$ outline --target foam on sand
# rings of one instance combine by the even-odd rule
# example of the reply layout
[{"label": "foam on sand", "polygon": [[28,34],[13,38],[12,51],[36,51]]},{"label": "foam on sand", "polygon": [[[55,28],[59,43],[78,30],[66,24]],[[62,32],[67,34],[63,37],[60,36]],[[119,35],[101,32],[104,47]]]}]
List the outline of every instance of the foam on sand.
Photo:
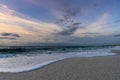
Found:
[{"label": "foam on sand", "polygon": [[34,55],[34,54],[30,56],[25,55],[21,55],[16,57],[4,58],[0,58],[0,72],[21,72],[30,71],[35,69],[40,68],[44,66],[60,60],[71,58],[78,57],[87,57],[102,56],[115,55],[115,53],[105,52],[100,53],[102,52],[75,52],[73,53],[66,53],[62,54],[64,53],[60,54],[62,53],[50,54],[38,54]]}]

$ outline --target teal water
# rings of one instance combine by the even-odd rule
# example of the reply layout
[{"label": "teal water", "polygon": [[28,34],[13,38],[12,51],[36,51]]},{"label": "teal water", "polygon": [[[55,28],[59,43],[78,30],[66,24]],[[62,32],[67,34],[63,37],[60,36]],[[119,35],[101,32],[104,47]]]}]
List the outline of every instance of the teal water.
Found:
[{"label": "teal water", "polygon": [[74,46],[62,47],[63,46],[59,47],[41,47],[37,46],[35,47],[29,46],[25,47],[21,46],[19,47],[13,46],[15,47],[0,47],[0,58],[6,58],[13,57],[19,55],[23,55],[38,54],[52,54],[56,53],[63,54],[71,52],[71,53],[74,52],[72,53],[77,52],[84,52],[91,51],[95,51],[104,50],[102,51],[108,50],[114,47],[115,46],[106,46],[92,47],[93,46],[89,47],[84,47],[86,46],[83,47],[79,46],[81,47],[77,46],[78,47]]}]

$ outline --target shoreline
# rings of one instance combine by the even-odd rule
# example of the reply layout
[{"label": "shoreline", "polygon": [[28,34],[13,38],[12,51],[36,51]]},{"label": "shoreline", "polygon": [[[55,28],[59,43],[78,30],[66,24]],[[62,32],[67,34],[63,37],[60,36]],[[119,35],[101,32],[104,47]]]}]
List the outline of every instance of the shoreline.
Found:
[{"label": "shoreline", "polygon": [[[38,69],[33,70],[28,72],[14,73],[0,73],[0,80],[39,80],[37,79],[42,80],[49,80],[47,79],[52,80],[89,80],[87,79],[94,80],[119,80],[120,78],[120,55],[116,55],[114,56],[110,56],[94,57],[85,57],[75,58],[67,59],[53,63]],[[117,52],[120,52],[120,50],[117,50]]]},{"label": "shoreline", "polygon": [[[5,58],[5,61],[6,62],[7,60],[8,63],[12,63],[6,66],[5,65],[4,67],[4,62],[3,63],[3,65],[0,66],[4,68],[0,68],[1,73],[2,72],[17,73],[21,73],[28,72],[40,69],[45,67],[46,66],[50,66],[48,65],[52,64],[65,60],[69,59],[73,58],[71,59],[76,58],[82,58],[97,57],[110,56],[117,55],[114,53],[86,53],[80,54],[82,53],[79,54],[74,54],[73,56],[73,54],[69,56],[67,54],[67,57],[62,56],[49,61],[50,58],[53,57],[53,58],[58,56],[53,55],[51,56],[52,55],[46,55],[51,57],[49,58],[48,56],[49,59],[47,61],[43,62],[41,61],[43,60],[39,58],[43,58],[44,60],[46,59],[44,59],[45,55],[43,56],[39,55],[41,56],[37,55],[39,56],[28,57],[24,57],[14,58],[8,59],[6,60]],[[34,61],[38,61],[37,64],[35,63],[34,62]],[[4,60],[0,60],[2,63]],[[21,63],[21,65],[17,64],[18,63]],[[23,60],[24,61],[26,62],[24,64]],[[27,60],[24,60],[25,58]],[[15,68],[13,67],[16,66]],[[17,61],[17,63],[15,62]],[[6,68],[7,67],[9,68]]]},{"label": "shoreline", "polygon": [[115,53],[119,55],[120,54],[120,50],[111,50],[112,53]]}]

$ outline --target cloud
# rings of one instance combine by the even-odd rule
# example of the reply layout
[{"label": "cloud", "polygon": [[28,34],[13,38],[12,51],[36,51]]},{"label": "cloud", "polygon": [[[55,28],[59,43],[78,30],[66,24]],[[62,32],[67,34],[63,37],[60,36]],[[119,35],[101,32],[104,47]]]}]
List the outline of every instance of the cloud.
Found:
[{"label": "cloud", "polygon": [[63,26],[63,30],[57,34],[64,35],[72,35],[76,30],[80,28],[80,24],[81,24],[78,20],[74,19],[78,16],[79,13],[80,15],[80,7],[77,3],[76,5],[72,4],[68,1],[64,0],[62,0],[61,3],[62,3],[61,6],[61,17],[62,18],[58,19],[57,23],[62,26]]},{"label": "cloud", "polygon": [[5,33],[1,33],[0,35],[0,39],[3,40],[16,40],[21,37],[19,34],[13,33],[3,32]]},{"label": "cloud", "polygon": [[0,36],[7,36],[16,37],[20,37],[20,35],[15,33],[9,33],[5,32],[0,34],[2,35]]},{"label": "cloud", "polygon": [[0,39],[2,39],[5,40],[3,39],[10,40],[16,40],[16,38],[4,37],[0,37]]},{"label": "cloud", "polygon": [[74,33],[80,26],[79,25],[80,22],[76,19],[75,18],[79,15],[81,10],[80,5],[75,2],[78,2],[78,0],[73,0],[69,1],[65,0],[28,0],[28,2],[35,5],[36,6],[44,8],[51,12],[58,20],[56,21],[57,25],[58,25],[62,27],[62,31],[57,34],[64,35],[70,35]]},{"label": "cloud", "polygon": [[[67,0],[25,0],[27,1],[22,0],[21,2],[25,2],[25,3],[27,2],[28,4],[26,6],[30,5],[36,7],[40,9],[42,8],[46,10],[47,9],[49,11],[59,19],[56,22],[58,23],[56,24],[62,27],[62,31],[60,33],[58,30],[58,34],[63,35],[71,35],[75,33],[77,33],[75,32],[79,30],[77,29],[81,29],[81,25],[79,24],[79,26],[77,26],[78,24],[77,25],[73,25],[73,24],[80,23],[81,23],[80,21],[75,18],[79,17],[87,12],[87,16],[94,16],[94,15],[89,15],[92,11],[92,14],[94,13],[95,14],[96,9],[94,8],[96,7],[100,9],[101,11],[102,7],[101,9],[102,3],[105,1],[103,0],[97,0],[93,2],[93,0],[92,0],[88,3],[90,4],[86,3],[87,1],[81,0],[69,0],[71,1]],[[26,25],[20,22],[19,23],[18,25],[22,25],[26,27],[29,27],[30,30],[32,28],[31,25]],[[34,31],[36,31],[39,29],[34,29]],[[87,4],[83,5],[81,4],[85,3]],[[15,1],[18,2],[20,1]],[[34,26],[36,26],[35,24]]]},{"label": "cloud", "polygon": [[120,37],[120,34],[116,34],[116,35],[113,36],[115,37]]},{"label": "cloud", "polygon": [[12,36],[17,37],[22,37],[18,34],[12,34]]},{"label": "cloud", "polygon": [[[101,43],[106,42],[101,40],[105,38],[104,36],[107,36],[115,34],[114,30],[118,29],[120,28],[111,28],[106,25],[100,25],[108,22],[110,17],[111,17],[109,12],[101,12],[100,14],[96,13],[100,8],[96,10],[90,7],[90,5],[94,6],[94,7],[98,6],[99,7],[97,4],[93,5],[95,3],[91,2],[88,6],[87,2],[84,6],[82,5],[81,7],[82,2],[87,1],[83,0],[21,0],[20,2],[28,1],[29,3],[25,5],[22,6],[23,7],[29,10],[28,8],[31,2],[32,5],[30,6],[33,6],[39,10],[40,9],[49,10],[57,18],[56,23],[56,24],[53,23],[43,22],[39,20],[34,19],[24,15],[14,10],[9,9],[9,7],[5,5],[0,4],[0,34],[6,33],[10,33],[8,34],[0,35],[1,39],[0,40],[1,43],[10,45],[9,44],[11,43],[12,45],[15,44],[34,43],[41,43],[48,42],[52,43],[56,42],[61,43],[59,42],[65,43],[69,42],[74,43],[78,43],[89,44],[91,40],[91,44],[96,42],[97,43]],[[87,18],[85,20],[89,22],[88,17],[88,16],[92,17],[96,17],[99,18],[95,20],[93,19],[84,27],[83,27],[80,25],[85,23],[81,22],[82,21],[80,17],[85,18]],[[85,14],[86,11],[87,16],[81,16],[81,14]],[[18,7],[17,4],[11,3],[14,4],[14,7]],[[106,37],[110,39],[109,41],[112,40],[114,40],[109,37]],[[102,13],[104,13],[100,16],[98,16]],[[18,2],[20,1],[16,1],[14,2]],[[27,7],[27,8],[25,7],[26,5]],[[40,12],[36,13],[39,14],[39,13]],[[78,3],[76,2],[79,1]],[[98,1],[100,0],[96,0]],[[11,35],[12,33],[12,37]]]},{"label": "cloud", "polygon": [[89,34],[87,35],[92,34],[100,34],[98,33],[82,33],[85,34]]},{"label": "cloud", "polygon": [[[106,26],[108,25],[102,25],[108,23],[110,18],[110,17],[109,13],[106,12],[102,14],[98,19],[99,20],[94,21],[96,22],[91,23],[87,26],[82,29],[77,30],[73,35],[77,37],[82,37],[86,36],[85,32],[86,33],[90,33],[89,36],[90,37],[103,36],[108,35],[112,35],[114,31],[115,30],[111,30],[110,27]],[[116,29],[117,29],[117,28],[116,27]],[[92,33],[92,34],[91,35],[91,33]],[[95,34],[94,35],[94,33],[95,33]],[[97,34],[96,35],[96,33],[97,33]],[[87,36],[88,36],[89,35],[87,35]]]},{"label": "cloud", "polygon": [[3,33],[0,35],[5,36],[11,36],[12,33]]},{"label": "cloud", "polygon": [[60,35],[70,35],[74,33],[79,27],[77,26],[78,27],[75,26],[68,29],[65,29],[58,33]]},{"label": "cloud", "polygon": [[[61,27],[60,27],[55,24],[44,22],[31,18],[27,17],[23,17],[22,15],[22,17],[18,14],[24,15],[22,14],[10,9],[5,5],[0,4],[1,8],[0,6],[0,34],[2,34],[2,36],[6,36],[19,37],[19,39],[17,39],[16,43],[17,43],[21,44],[19,43],[34,42],[45,42],[45,38],[55,34],[56,33],[62,30]],[[2,43],[6,43],[7,45],[7,42],[10,43],[9,41],[1,40],[0,40]],[[2,38],[0,39],[11,39],[13,38],[4,37]],[[23,37],[20,37],[21,36]]]}]

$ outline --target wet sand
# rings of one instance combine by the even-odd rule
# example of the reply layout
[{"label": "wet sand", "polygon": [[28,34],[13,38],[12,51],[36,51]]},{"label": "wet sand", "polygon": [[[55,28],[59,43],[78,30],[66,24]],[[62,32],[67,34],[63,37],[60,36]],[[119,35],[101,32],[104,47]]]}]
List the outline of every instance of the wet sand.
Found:
[{"label": "wet sand", "polygon": [[[69,59],[57,62],[44,67],[40,69],[34,70],[29,72],[17,73],[0,73],[0,80],[120,80],[120,55],[116,55],[114,56],[98,57],[79,58],[77,58]],[[111,51],[114,52],[120,53],[120,50],[116,50],[118,51]]]},{"label": "wet sand", "polygon": [[115,53],[120,54],[120,50],[112,50],[111,52]]}]

